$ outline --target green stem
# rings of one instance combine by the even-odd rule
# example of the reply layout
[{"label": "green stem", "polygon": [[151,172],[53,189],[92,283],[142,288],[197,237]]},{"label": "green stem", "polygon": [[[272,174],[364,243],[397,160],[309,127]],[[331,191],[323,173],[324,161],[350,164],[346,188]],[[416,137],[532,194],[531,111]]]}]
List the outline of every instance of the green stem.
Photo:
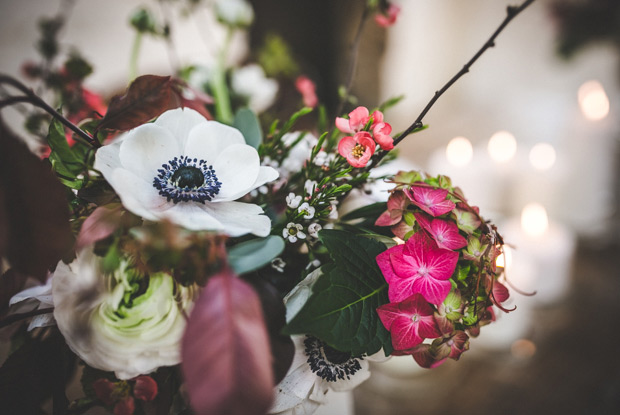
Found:
[{"label": "green stem", "polygon": [[138,59],[140,51],[142,40],[142,33],[137,30],[132,47],[130,58],[129,69],[129,82],[133,81],[138,75]]},{"label": "green stem", "polygon": [[226,53],[229,47],[233,32],[233,29],[229,28],[227,34],[225,42],[219,54],[215,72],[213,78],[213,93],[215,100],[216,117],[220,121],[227,124],[231,124],[233,120],[233,116],[228,88],[226,84]]}]

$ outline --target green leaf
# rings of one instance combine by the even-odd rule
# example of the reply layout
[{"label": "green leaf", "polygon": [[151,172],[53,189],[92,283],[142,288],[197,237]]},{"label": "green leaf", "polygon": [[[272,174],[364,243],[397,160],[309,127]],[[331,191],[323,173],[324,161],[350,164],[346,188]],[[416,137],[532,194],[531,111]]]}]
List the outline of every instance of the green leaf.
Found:
[{"label": "green leaf", "polygon": [[305,107],[293,114],[287,122],[283,126],[278,133],[277,138],[281,138],[284,134],[290,131],[300,117],[305,115],[313,111],[313,108],[309,107]]},{"label": "green leaf", "polygon": [[[77,157],[69,146],[67,142],[63,125],[55,119],[50,124],[47,140],[51,150],[49,160],[52,165],[53,170],[59,175],[67,181],[75,180],[77,175],[83,171],[84,167],[83,161]],[[74,188],[80,188],[80,186]]]},{"label": "green leaf", "polygon": [[403,95],[399,95],[401,96],[393,97],[391,98],[381,104],[378,108],[379,111],[384,112],[388,109],[394,106],[406,97]]},{"label": "green leaf", "polygon": [[376,308],[389,302],[387,290],[388,286],[375,260],[376,256],[386,249],[384,245],[372,239],[361,238],[354,234],[337,230],[324,230],[318,235],[335,263],[322,266],[323,274],[317,281],[313,289],[313,293],[301,310],[284,329],[285,334],[311,334],[321,339],[337,350],[350,352],[356,356],[364,354],[372,355],[383,348],[387,356],[393,351],[389,332],[383,326],[376,312]]},{"label": "green leaf", "polygon": [[272,235],[265,238],[255,239],[238,244],[229,249],[228,254],[228,260],[235,273],[239,275],[259,269],[266,265],[279,255],[284,250],[285,244],[283,237]]},{"label": "green leaf", "polygon": [[245,139],[247,144],[257,149],[264,139],[259,121],[257,117],[250,109],[242,108],[236,113],[233,124],[234,127],[241,131]]}]

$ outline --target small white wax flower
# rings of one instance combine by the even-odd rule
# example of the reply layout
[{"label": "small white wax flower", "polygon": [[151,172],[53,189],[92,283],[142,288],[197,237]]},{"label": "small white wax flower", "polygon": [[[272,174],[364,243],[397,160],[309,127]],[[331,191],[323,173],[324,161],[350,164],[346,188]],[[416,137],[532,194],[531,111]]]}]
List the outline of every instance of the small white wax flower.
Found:
[{"label": "small white wax flower", "polygon": [[257,113],[263,112],[275,102],[276,96],[279,88],[277,81],[267,78],[262,68],[256,64],[252,64],[233,70],[231,77],[231,85],[234,92],[248,99],[248,107],[253,111]]},{"label": "small white wax flower", "polygon": [[318,238],[318,233],[322,228],[322,226],[318,223],[313,223],[308,226],[308,232],[310,236],[314,238]]},{"label": "small white wax flower", "polygon": [[[69,265],[60,262],[55,271],[52,284],[52,291],[55,305],[54,314],[58,327],[70,348],[90,366],[107,371],[113,371],[119,379],[129,379],[139,375],[153,372],[162,366],[170,366],[180,363],[180,341],[186,325],[184,314],[188,312],[192,302],[192,290],[175,285],[172,277],[164,273],[156,273],[144,278],[130,269],[126,261],[112,275],[103,273],[100,264],[101,259],[93,254],[92,250],[79,252],[76,260]],[[145,292],[137,291],[138,279],[147,284]]]},{"label": "small white wax flower", "polygon": [[218,19],[222,22],[231,26],[236,26],[245,27],[250,26],[254,19],[254,12],[250,3],[245,0],[216,0],[215,5],[215,11]]},{"label": "small white wax flower", "polygon": [[291,192],[286,198],[286,202],[288,207],[292,209],[296,209],[300,205],[302,197]]},{"label": "small white wax flower", "polygon": [[299,213],[304,214],[303,218],[306,219],[312,219],[314,216],[315,212],[315,208],[309,205],[309,203],[305,202],[299,206],[298,211]]},{"label": "small white wax flower", "polygon": [[337,208],[338,206],[338,202],[334,200],[330,202],[330,206],[331,208],[330,213],[328,216],[329,219],[335,220],[339,217]]},{"label": "small white wax flower", "polygon": [[307,195],[312,195],[316,189],[318,184],[317,182],[309,179],[307,180],[306,180],[304,184],[304,188],[306,192]]},{"label": "small white wax flower", "polygon": [[296,224],[291,222],[287,224],[287,227],[283,231],[283,237],[289,240],[289,242],[294,243],[299,239],[305,239],[306,237],[305,233],[302,231],[304,227],[300,224]]},{"label": "small white wax flower", "polygon": [[301,170],[310,157],[312,148],[318,141],[316,137],[309,133],[305,133],[301,139],[299,138],[302,133],[303,132],[297,131],[296,132],[288,133],[282,137],[282,141],[285,146],[290,148],[286,157],[282,162],[282,167],[287,175],[298,172]]},{"label": "small white wax flower", "polygon": [[266,237],[271,229],[270,220],[258,205],[240,202],[236,200],[278,177],[278,172],[270,167],[261,166],[258,152],[246,143],[240,131],[215,121],[208,121],[196,111],[186,108],[166,111],[153,123],[144,124],[124,134],[112,143],[102,147],[96,152],[94,168],[100,171],[119,196],[125,208],[146,220],[157,221],[165,219],[191,230],[213,230],[235,237],[250,233]]}]

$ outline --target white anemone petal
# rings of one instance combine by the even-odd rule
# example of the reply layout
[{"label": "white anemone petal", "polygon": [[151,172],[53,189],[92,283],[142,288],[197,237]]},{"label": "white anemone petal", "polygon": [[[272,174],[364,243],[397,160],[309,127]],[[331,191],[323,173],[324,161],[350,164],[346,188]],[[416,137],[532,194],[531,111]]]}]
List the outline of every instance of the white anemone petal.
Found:
[{"label": "white anemone petal", "polygon": [[196,111],[188,108],[179,108],[167,111],[160,115],[154,124],[162,127],[168,130],[179,142],[181,151],[183,150],[188,139],[191,130],[196,126],[207,121],[203,116]]},{"label": "white anemone petal", "polygon": [[133,172],[146,180],[152,180],[156,175],[158,170],[173,157],[181,155],[178,142],[170,132],[154,124],[146,124],[138,127],[130,132],[122,142],[119,149],[119,156],[121,163],[124,168]]},{"label": "white anemone petal", "polygon": [[252,185],[255,183],[260,171],[260,160],[257,152],[253,147],[243,144],[235,144],[224,149],[212,165],[219,180],[222,184],[219,194],[214,199],[214,201],[223,200],[228,200],[242,196],[252,190]]},{"label": "white anemone petal", "polygon": [[125,208],[144,219],[156,221],[159,217],[158,212],[166,210],[172,207],[173,202],[167,202],[166,198],[162,197],[151,183],[144,180],[128,170],[120,169],[115,169],[108,180],[119,196]]},{"label": "white anemone petal", "polygon": [[271,230],[271,224],[270,220],[264,213],[260,206],[253,204],[231,201],[232,202],[208,203],[204,205],[198,205],[205,211],[220,222],[225,228],[227,234],[234,237],[243,235],[250,232],[258,236],[267,236]]},{"label": "white anemone petal", "polygon": [[122,167],[119,155],[120,147],[126,134],[121,137],[112,143],[102,147],[97,150],[93,168],[99,171],[107,178],[111,173],[115,169]]},{"label": "white anemone petal", "polygon": [[205,159],[210,165],[214,162],[222,151],[230,145],[239,144],[246,144],[242,134],[239,130],[225,125],[215,121],[208,121],[195,126],[189,133],[189,137],[185,145],[183,154],[192,158]]},{"label": "white anemone petal", "polygon": [[361,368],[347,379],[340,379],[336,382],[328,382],[322,381],[330,388],[335,391],[348,391],[354,389],[370,377],[369,365],[368,361],[364,360],[358,359]]},{"label": "white anemone petal", "polygon": [[224,225],[210,214],[203,209],[203,205],[196,203],[178,203],[160,214],[160,218],[165,218],[179,225],[191,230],[204,230],[225,231],[226,229]]}]

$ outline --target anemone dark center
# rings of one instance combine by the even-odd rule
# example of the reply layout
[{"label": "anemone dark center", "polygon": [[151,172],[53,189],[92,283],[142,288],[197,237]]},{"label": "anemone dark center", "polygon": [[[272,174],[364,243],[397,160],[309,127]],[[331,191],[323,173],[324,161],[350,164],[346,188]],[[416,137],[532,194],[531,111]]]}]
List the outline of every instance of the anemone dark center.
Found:
[{"label": "anemone dark center", "polygon": [[171,182],[177,186],[181,188],[196,188],[201,186],[204,184],[205,180],[203,172],[199,168],[192,166],[182,166],[177,169],[174,173],[171,178]]},{"label": "anemone dark center", "polygon": [[334,349],[326,344],[323,348],[324,354],[327,360],[335,364],[342,364],[346,362],[351,358],[351,354],[348,352],[342,352]]},{"label": "anemone dark center", "polygon": [[307,361],[311,369],[315,374],[328,382],[336,382],[340,380],[349,380],[357,372],[362,369],[360,362],[364,359],[361,357],[352,357],[350,353],[337,351],[329,346],[324,342],[312,336],[306,336],[304,343],[305,348],[304,350],[307,357]]}]

